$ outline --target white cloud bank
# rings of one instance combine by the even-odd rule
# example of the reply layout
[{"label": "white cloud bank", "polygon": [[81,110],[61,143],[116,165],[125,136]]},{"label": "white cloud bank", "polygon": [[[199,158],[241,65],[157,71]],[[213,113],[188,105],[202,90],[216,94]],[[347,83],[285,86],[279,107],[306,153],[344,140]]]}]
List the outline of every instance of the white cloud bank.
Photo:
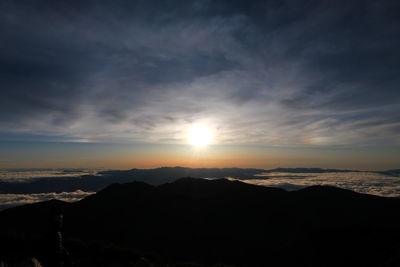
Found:
[{"label": "white cloud bank", "polygon": [[0,210],[10,207],[27,204],[54,199],[71,202],[78,201],[85,197],[95,193],[96,192],[86,192],[81,190],[77,190],[73,192],[68,192],[54,193],[56,192],[48,193],[26,194],[0,194]]},{"label": "white cloud bank", "polygon": [[[378,174],[380,173],[366,172],[322,173],[286,173],[274,172],[260,175],[260,179],[239,180],[247,183],[271,187],[281,188],[289,191],[296,190],[306,187],[316,185],[328,185],[352,190],[356,192],[387,197],[400,197],[400,177]],[[71,202],[78,201],[87,196],[94,194],[96,192],[87,192],[80,190],[73,192],[27,194],[0,194],[0,210],[15,206],[55,199]],[[229,179],[236,180],[234,178]]]},{"label": "white cloud bank", "polygon": [[343,173],[266,173],[258,179],[250,180],[241,180],[248,183],[272,187],[282,188],[288,190],[295,190],[306,187],[316,185],[328,185],[352,190],[356,192],[388,197],[400,197],[400,177],[391,176],[370,172],[347,172]]}]

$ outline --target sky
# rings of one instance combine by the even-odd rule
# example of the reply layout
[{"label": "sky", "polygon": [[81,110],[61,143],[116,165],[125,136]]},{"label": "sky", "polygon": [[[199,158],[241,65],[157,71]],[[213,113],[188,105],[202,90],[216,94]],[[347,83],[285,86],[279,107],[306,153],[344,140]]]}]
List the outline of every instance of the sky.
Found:
[{"label": "sky", "polygon": [[[0,168],[64,167],[95,168],[149,168],[163,166],[216,167],[311,167],[365,169],[400,169],[400,26],[400,2],[396,0],[300,1],[295,0],[233,1],[228,0],[102,1],[74,1],[2,0],[0,4]],[[188,144],[188,131],[199,125],[207,128],[214,135],[211,144],[200,149]]]}]

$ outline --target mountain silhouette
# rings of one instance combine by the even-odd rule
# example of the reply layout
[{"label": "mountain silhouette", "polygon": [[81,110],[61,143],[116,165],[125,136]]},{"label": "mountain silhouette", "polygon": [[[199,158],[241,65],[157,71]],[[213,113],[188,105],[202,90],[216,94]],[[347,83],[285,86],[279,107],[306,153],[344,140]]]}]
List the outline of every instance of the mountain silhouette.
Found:
[{"label": "mountain silhouette", "polygon": [[102,171],[95,175],[83,175],[79,177],[34,178],[28,179],[23,182],[10,180],[11,181],[0,181],[0,193],[24,194],[35,193],[64,192],[72,192],[77,190],[90,191],[96,192],[113,183],[125,183],[135,181],[140,181],[154,185],[158,185],[175,181],[179,178],[189,176],[203,178],[218,178],[233,177],[239,179],[251,179],[258,178],[254,175],[264,172],[263,169],[224,168],[197,168],[175,167],[160,167],[162,168],[148,169],[114,170]]},{"label": "mountain silhouette", "polygon": [[[95,259],[105,257],[104,246],[138,256],[145,255],[158,264],[182,262],[195,262],[201,264],[225,263],[240,266],[398,266],[400,231],[400,199],[379,197],[328,186],[314,186],[290,192],[281,189],[258,186],[224,179],[211,180],[186,177],[173,182],[155,186],[140,182],[113,184],[95,194],[75,203],[50,201],[8,209],[0,212],[0,235],[13,245],[18,246],[17,240],[23,240],[27,247],[23,252],[33,254],[41,248],[34,243],[40,243],[41,233],[46,231],[46,214],[54,205],[64,208],[65,225],[64,229],[66,242],[79,264],[81,257]],[[2,253],[14,253],[9,245],[2,242]],[[107,260],[119,260],[124,257],[120,252]],[[95,247],[104,253],[93,252]],[[82,266],[95,266],[87,263]]]},{"label": "mountain silhouette", "polygon": [[[270,170],[246,168],[197,168],[175,167],[160,167],[162,168],[148,169],[115,170],[101,171],[96,175],[83,175],[79,177],[34,178],[28,179],[23,182],[10,180],[11,181],[0,181],[0,193],[23,194],[38,193],[61,192],[73,192],[77,190],[96,192],[113,183],[126,183],[134,181],[140,181],[154,185],[158,185],[175,181],[182,177],[215,178],[224,178],[229,177],[242,180],[251,179],[260,179],[259,174],[266,173],[280,172],[293,173],[314,173],[337,172],[355,172],[348,170],[325,169],[317,168],[279,168]],[[381,173],[389,175],[395,174],[396,170]],[[68,173],[68,170],[64,170],[63,173]],[[263,179],[269,178],[264,175]],[[70,171],[77,171],[74,169]]]}]

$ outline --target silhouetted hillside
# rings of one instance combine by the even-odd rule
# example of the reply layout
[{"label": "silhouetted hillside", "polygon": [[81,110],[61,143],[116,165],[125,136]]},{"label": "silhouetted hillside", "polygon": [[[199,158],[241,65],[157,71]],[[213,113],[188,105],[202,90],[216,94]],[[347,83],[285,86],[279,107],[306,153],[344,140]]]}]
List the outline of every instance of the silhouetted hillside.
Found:
[{"label": "silhouetted hillside", "polygon": [[[333,187],[315,186],[292,192],[288,192],[280,189],[257,186],[236,181],[184,178],[175,182],[154,186],[139,182],[111,185],[95,194],[75,203],[49,202],[8,209],[0,213],[0,223],[1,235],[11,239],[12,236],[28,240],[25,244],[41,239],[46,223],[46,210],[55,205],[63,206],[65,211],[65,236],[71,251],[79,264],[79,258],[88,257],[92,260],[105,257],[102,253],[93,253],[97,249],[105,252],[104,247],[120,251],[112,257],[136,257],[143,254],[159,265],[180,262],[219,263],[233,264],[239,266],[396,266],[400,235],[399,199],[385,198],[361,194]],[[8,251],[8,247],[3,245],[2,251]]]},{"label": "silhouetted hillside", "polygon": [[254,174],[260,174],[266,170],[260,169],[254,169],[232,168],[197,168],[175,167],[160,167],[162,168],[148,169],[117,170],[99,172],[100,174],[113,176],[124,177],[131,179],[132,177],[139,178],[148,183],[153,184],[160,184],[173,181],[179,178],[184,177],[194,177],[205,178],[209,177],[218,178],[232,177],[242,179],[247,179],[254,178]]},{"label": "silhouetted hillside", "polygon": [[21,194],[37,193],[60,192],[71,192],[79,190],[96,192],[113,183],[124,183],[136,181],[140,181],[155,185],[172,182],[180,178],[189,176],[193,177],[206,178],[210,177],[215,178],[219,178],[232,177],[240,179],[250,179],[255,178],[254,175],[265,171],[261,169],[222,168],[195,168],[173,167],[161,167],[163,168],[149,169],[115,170],[99,172],[99,175],[83,175],[79,177],[53,178],[35,178],[27,180],[23,182],[7,181],[0,181],[0,193],[12,193]]},{"label": "silhouetted hillside", "polygon": [[[268,179],[271,177],[265,176],[261,177],[256,175],[264,173],[284,172],[289,173],[321,173],[344,172],[358,172],[354,170],[325,169],[317,168],[279,168],[267,170],[261,169],[225,168],[196,168],[174,167],[161,167],[163,168],[147,169],[115,170],[101,171],[96,175],[83,175],[79,177],[47,178],[32,178],[23,182],[7,181],[0,181],[0,193],[24,194],[37,193],[62,192],[73,192],[77,190],[96,192],[113,183],[126,183],[136,181],[140,181],[154,185],[158,185],[175,181],[182,177],[215,178],[235,178],[240,180],[253,179]],[[392,170],[388,171],[380,171],[376,173],[395,176],[399,176],[398,170]]]}]

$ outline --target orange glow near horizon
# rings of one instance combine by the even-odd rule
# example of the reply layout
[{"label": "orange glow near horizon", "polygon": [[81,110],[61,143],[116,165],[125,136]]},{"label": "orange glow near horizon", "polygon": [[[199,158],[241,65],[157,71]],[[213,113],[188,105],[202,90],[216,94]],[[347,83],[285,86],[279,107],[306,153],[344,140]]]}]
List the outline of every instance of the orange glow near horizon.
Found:
[{"label": "orange glow near horizon", "polygon": [[354,159],[350,165],[346,159],[339,161],[332,165],[332,160],[328,158],[324,159],[319,158],[307,157],[299,158],[295,157],[273,156],[225,155],[216,155],[212,156],[205,153],[193,153],[193,156],[154,156],[132,157],[115,157],[111,158],[85,159],[45,160],[38,162],[21,163],[9,166],[0,166],[2,168],[82,168],[105,169],[126,169],[139,168],[146,169],[164,167],[174,167],[178,166],[196,168],[229,168],[233,167],[244,168],[254,168],[269,169],[281,167],[293,168],[302,167],[315,167],[345,169],[376,170],[391,169],[385,166],[388,162],[378,162],[373,166],[360,160]]},{"label": "orange glow near horizon", "polygon": [[190,145],[140,144],[72,144],[46,143],[26,145],[19,149],[1,150],[4,159],[0,161],[0,168],[73,168],[116,169],[149,168],[180,166],[184,167],[215,168],[234,167],[243,168],[257,168],[268,169],[280,167],[286,168],[307,167],[333,168],[340,169],[379,170],[396,169],[400,165],[399,157],[395,157],[397,150],[393,151],[378,153],[374,150],[368,151],[362,150],[358,151],[354,150],[344,153],[338,150],[304,149],[300,148],[296,149],[269,146],[243,145],[223,145],[214,143],[201,149]]}]

